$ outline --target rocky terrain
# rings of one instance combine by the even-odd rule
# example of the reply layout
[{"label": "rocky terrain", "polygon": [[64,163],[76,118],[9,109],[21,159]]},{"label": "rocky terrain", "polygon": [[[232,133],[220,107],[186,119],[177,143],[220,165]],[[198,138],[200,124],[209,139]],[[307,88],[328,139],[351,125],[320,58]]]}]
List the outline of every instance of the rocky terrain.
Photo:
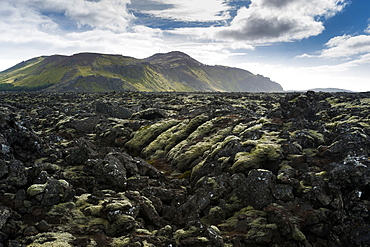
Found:
[{"label": "rocky terrain", "polygon": [[370,246],[370,164],[369,159],[370,137],[370,93],[315,93],[310,91],[305,93],[267,94],[235,93],[104,93],[100,94],[74,93],[19,93],[0,94],[0,246],[136,246],[165,246],[287,246]]}]

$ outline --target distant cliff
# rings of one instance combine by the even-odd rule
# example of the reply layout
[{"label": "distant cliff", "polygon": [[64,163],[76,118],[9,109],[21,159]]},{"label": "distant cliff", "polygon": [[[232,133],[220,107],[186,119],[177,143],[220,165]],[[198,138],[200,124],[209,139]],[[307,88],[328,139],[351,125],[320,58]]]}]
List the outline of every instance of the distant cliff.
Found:
[{"label": "distant cliff", "polygon": [[135,91],[159,92],[168,91],[186,92],[203,91],[208,92],[212,91],[231,92],[280,92],[284,89],[277,83],[261,75],[255,75],[248,71],[236,68],[221,66],[209,66],[201,63],[184,53],[176,51],[163,54],[157,54],[145,59],[139,59],[117,55],[112,55],[93,53],[82,53],[69,56],[58,55],[37,57],[21,63],[0,73],[0,90],[20,91],[24,90],[35,91],[76,92]]}]

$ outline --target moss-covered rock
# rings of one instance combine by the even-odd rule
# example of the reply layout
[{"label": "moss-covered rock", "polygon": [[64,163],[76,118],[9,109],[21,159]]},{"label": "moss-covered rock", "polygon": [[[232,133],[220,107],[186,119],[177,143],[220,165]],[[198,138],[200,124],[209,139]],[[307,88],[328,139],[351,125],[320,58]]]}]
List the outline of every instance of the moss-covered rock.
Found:
[{"label": "moss-covered rock", "polygon": [[299,241],[300,242],[304,242],[306,239],[306,237],[302,232],[297,226],[294,226],[292,234],[292,238],[295,240]]},{"label": "moss-covered rock", "polygon": [[153,154],[152,158],[155,159],[163,158],[167,153],[171,149],[180,142],[185,139],[200,125],[205,122],[209,118],[205,115],[200,115],[190,120],[185,120],[181,122],[177,125],[167,130],[161,134],[143,150],[143,155],[147,157]]},{"label": "moss-covered rock", "polygon": [[238,226],[238,222],[243,219],[245,218],[249,218],[253,219],[261,217],[266,217],[267,214],[264,212],[259,210],[255,210],[252,206],[248,206],[248,207],[243,208],[236,212],[235,212],[233,216],[229,218],[223,223],[217,226],[220,228],[221,232],[222,231],[230,229],[234,229]]},{"label": "moss-covered rock", "polygon": [[140,227],[139,226],[135,219],[131,216],[123,214],[119,212],[114,216],[114,221],[109,224],[106,230],[108,236],[115,237],[125,234],[126,234],[131,230],[136,227]]},{"label": "moss-covered rock", "polygon": [[[162,133],[153,141],[147,146],[144,148],[142,152],[145,157],[149,157],[153,154],[152,159],[156,159],[163,158],[168,150],[166,147],[170,147],[171,148],[178,143],[175,137],[176,133],[183,130],[186,126],[187,125],[186,121],[184,121],[170,128]],[[179,140],[183,139],[185,139],[180,137]]]},{"label": "moss-covered rock", "polygon": [[[203,140],[203,138],[207,136],[210,132],[215,131],[214,128],[215,123],[220,120],[217,118],[215,118],[205,122],[198,127],[184,140],[180,142],[176,145],[167,153],[166,158],[170,161],[174,161],[174,163],[178,163],[178,161],[182,162],[183,154],[190,145],[190,149],[193,145],[198,143]],[[206,150],[212,146],[208,142],[206,139],[202,144],[198,144],[197,148],[193,148],[194,149],[188,153],[192,153],[195,157],[200,155]],[[195,159],[192,158],[190,162]],[[205,118],[204,116],[201,118],[201,119]],[[198,152],[198,148],[201,148]]]},{"label": "moss-covered rock", "polygon": [[243,236],[244,238],[259,244],[267,244],[271,242],[274,231],[277,231],[277,227],[276,224],[270,224],[267,219],[267,215],[264,211],[256,210],[250,206],[237,211],[234,215],[218,226],[222,231],[233,232],[237,232]]},{"label": "moss-covered rock", "polygon": [[179,123],[179,121],[177,120],[172,119],[160,122],[159,122],[152,125],[143,127],[137,131],[135,133],[132,139],[127,142],[125,146],[128,149],[132,152],[136,154],[139,154],[142,150],[145,147],[159,136],[163,132]]},{"label": "moss-covered rock", "polygon": [[198,142],[191,146],[187,148],[183,148],[186,150],[183,150],[176,156],[171,160],[173,164],[175,164],[177,169],[181,171],[185,171],[190,169],[194,167],[189,165],[194,161],[199,159],[199,163],[206,152],[208,156],[215,144],[216,144],[221,141],[225,138],[225,135],[223,135],[218,132],[214,135],[209,138],[203,140],[205,141]]},{"label": "moss-covered rock", "polygon": [[194,226],[193,226],[186,230],[185,229],[181,229],[177,230],[174,234],[174,240],[175,240],[177,245],[180,245],[181,240],[191,237],[199,235],[199,233],[200,233],[198,228]]},{"label": "moss-covered rock", "polygon": [[278,167],[278,162],[283,158],[281,146],[277,144],[271,143],[257,143],[255,147],[249,152],[240,152],[235,155],[235,161],[231,168],[231,173],[247,173],[250,169],[266,168],[270,168],[268,164],[277,165],[274,167],[270,167],[276,170]]},{"label": "moss-covered rock", "polygon": [[300,130],[293,132],[293,136],[294,140],[298,140],[297,141],[302,147],[303,148],[316,148],[320,145],[324,144],[325,142],[324,135],[321,133],[315,130],[307,129],[303,129],[305,130]]},{"label": "moss-covered rock", "polygon": [[83,211],[86,216],[91,216],[89,215],[96,217],[101,217],[102,213],[102,211],[104,207],[103,205],[93,205],[85,207]]},{"label": "moss-covered rock", "polygon": [[277,227],[276,224],[268,224],[266,218],[257,218],[252,221],[249,225],[251,228],[248,232],[246,236],[247,239],[252,240],[259,244],[267,244],[271,242],[272,240],[273,235],[273,231],[277,231]]},{"label": "moss-covered rock", "polygon": [[132,240],[128,237],[120,237],[118,238],[113,238],[112,243],[112,247],[125,247],[129,245],[131,241]]},{"label": "moss-covered rock", "polygon": [[45,191],[46,185],[47,184],[34,184],[30,186],[27,190],[27,195],[31,197],[33,197],[39,194],[41,194]]},{"label": "moss-covered rock", "polygon": [[70,233],[66,232],[50,232],[48,233],[42,233],[38,234],[32,239],[33,243],[28,245],[30,247],[72,247],[73,240],[77,239]]}]

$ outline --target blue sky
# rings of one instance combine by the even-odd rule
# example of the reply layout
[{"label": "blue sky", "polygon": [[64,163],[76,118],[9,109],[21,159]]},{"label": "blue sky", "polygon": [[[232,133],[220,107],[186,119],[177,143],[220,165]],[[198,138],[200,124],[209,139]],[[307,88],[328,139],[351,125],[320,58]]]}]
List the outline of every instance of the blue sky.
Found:
[{"label": "blue sky", "polygon": [[212,65],[216,64],[242,68],[266,76],[279,83],[287,90],[307,90],[312,88],[333,87],[359,91],[370,91],[370,0],[364,0],[192,0],[12,0],[0,0],[0,72],[20,62],[37,56],[59,54],[69,55],[80,52],[96,52],[123,55],[144,58],[159,52],[167,52],[175,50],[183,51],[203,63]]}]

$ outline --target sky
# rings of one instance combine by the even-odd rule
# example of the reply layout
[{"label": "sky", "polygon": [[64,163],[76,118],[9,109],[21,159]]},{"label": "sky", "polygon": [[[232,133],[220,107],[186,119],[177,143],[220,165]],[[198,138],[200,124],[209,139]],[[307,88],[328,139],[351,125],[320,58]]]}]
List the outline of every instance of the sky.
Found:
[{"label": "sky", "polygon": [[68,55],[83,52],[95,52],[145,58],[157,53],[176,51],[184,52],[201,62],[210,65],[223,65],[245,69],[255,74],[261,74],[282,85],[285,90],[306,90],[314,88],[340,88],[355,91],[370,91],[370,0],[201,0],[8,0],[0,0],[0,72],[32,57],[57,54]]}]

